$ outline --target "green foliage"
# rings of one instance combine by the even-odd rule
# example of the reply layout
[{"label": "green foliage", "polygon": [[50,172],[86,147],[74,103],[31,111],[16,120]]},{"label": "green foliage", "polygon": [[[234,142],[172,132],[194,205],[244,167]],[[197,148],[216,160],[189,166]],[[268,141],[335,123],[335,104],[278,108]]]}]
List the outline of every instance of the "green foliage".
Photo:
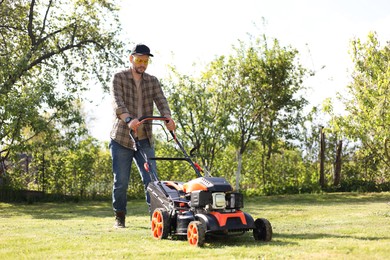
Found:
[{"label": "green foliage", "polygon": [[[352,83],[348,86],[349,94],[344,100],[347,115],[334,115],[331,99],[325,102],[322,111],[331,116],[329,123],[323,122],[317,107],[306,116],[302,115],[306,104],[303,81],[311,73],[300,65],[298,52],[295,48],[281,46],[277,39],[270,40],[264,35],[247,43],[239,42],[230,55],[216,57],[198,77],[182,75],[172,68],[172,77],[166,80],[164,85],[178,128],[177,135],[191,156],[213,175],[224,177],[247,195],[321,192],[318,182],[319,129],[324,128],[326,136],[325,173],[327,189],[331,191],[388,191],[390,161],[389,118],[390,52],[389,46],[381,47],[375,34],[370,34],[366,43],[356,40],[352,41],[352,53],[355,64]],[[116,14],[116,7],[108,0],[39,1],[0,1],[0,153],[2,162],[0,184],[17,189],[29,189],[79,198],[110,197],[112,186],[111,158],[106,144],[100,144],[89,136],[84,120],[82,95],[92,81],[100,84],[105,90],[112,74],[110,69],[121,63],[116,54],[122,52],[123,44],[118,39],[120,28]],[[159,179],[185,181],[195,177],[193,169],[187,163],[158,161]],[[340,139],[344,143],[341,185],[332,187],[336,145]],[[138,171],[133,164],[128,196],[139,198],[145,195]],[[182,157],[181,153],[169,142],[157,139],[157,157]]]},{"label": "green foliage", "polygon": [[338,187],[330,187],[326,190],[329,192],[359,192],[363,193],[372,192],[385,192],[390,191],[390,182],[385,182],[379,183],[375,181],[359,179],[351,178],[349,179],[343,180]]},{"label": "green foliage", "polygon": [[[267,175],[274,178],[266,165],[272,164],[271,159],[272,155],[279,152],[283,147],[288,147],[288,142],[296,138],[297,124],[303,120],[302,110],[307,101],[300,95],[303,90],[302,80],[307,71],[297,63],[297,51],[291,48],[281,47],[278,41],[274,40],[270,48],[265,35],[262,40],[258,39],[247,45],[241,42],[239,46],[234,48],[235,53],[227,57],[223,56],[218,57],[208,65],[198,80],[187,76],[181,76],[173,69],[174,79],[170,79],[170,102],[180,129],[184,133],[183,137],[187,143],[198,149],[197,155],[213,175],[222,176],[228,175],[231,180],[231,173],[235,171],[230,165],[235,165],[237,172],[237,184],[242,165],[242,157],[250,143],[254,140],[258,140],[262,146],[261,158],[257,159],[264,179]],[[230,159],[223,155],[227,150],[228,145],[235,148],[235,152],[229,151]],[[264,185],[272,180],[260,181]],[[222,163],[228,163],[228,170]]]},{"label": "green foliage", "polygon": [[353,82],[347,86],[348,94],[345,98],[340,98],[344,103],[347,114],[340,116],[333,115],[332,130],[341,134],[353,142],[355,150],[350,163],[344,166],[347,174],[361,180],[373,181],[377,183],[389,181],[390,159],[390,143],[389,139],[390,135],[390,51],[389,45],[381,47],[379,42],[375,33],[370,33],[365,43],[359,39],[353,40],[351,46],[351,51],[355,65],[355,69],[352,75]]},{"label": "green foliage", "polygon": [[317,174],[303,161],[301,153],[298,149],[284,149],[273,155],[266,165],[266,169],[264,172],[260,163],[263,158],[262,153],[263,147],[260,142],[253,142],[248,148],[243,160],[242,178],[240,184],[243,192],[248,195],[258,195],[265,194],[269,195],[274,194],[291,194],[300,193],[315,192],[319,189],[316,184],[316,179],[312,179],[312,176]]},{"label": "green foliage", "polygon": [[353,83],[347,87],[352,99],[345,103],[349,114],[345,119],[345,129],[348,136],[360,140],[368,153],[375,154],[380,161],[390,167],[389,141],[390,131],[389,127],[390,123],[390,50],[389,45],[381,48],[375,34],[370,34],[366,43],[362,43],[359,39],[352,42],[353,53],[355,65],[355,71],[353,75]]},{"label": "green foliage", "polygon": [[172,69],[173,77],[167,83],[170,87],[166,88],[169,95],[169,101],[179,128],[178,134],[192,154],[197,156],[202,164],[208,171],[212,171],[214,167],[215,159],[218,153],[222,151],[227,142],[227,129],[229,125],[229,114],[227,110],[227,100],[224,92],[219,89],[215,86],[207,84],[207,81],[200,79],[196,79],[178,74],[175,69]]},{"label": "green foliage", "polygon": [[[40,133],[51,132],[55,128],[69,139],[84,134],[78,131],[83,123],[83,118],[77,105],[80,99],[82,91],[87,88],[86,82],[90,80],[99,80],[104,87],[112,73],[107,69],[112,67],[119,62],[113,53],[121,51],[122,43],[117,40],[119,29],[115,6],[109,1],[104,0],[88,1],[31,1],[19,0],[11,1],[0,1],[0,133],[0,151],[6,159],[11,149],[23,150],[26,141],[36,136]],[[72,131],[62,132],[63,127]]]},{"label": "green foliage", "polygon": [[[88,89],[88,83],[100,84],[102,88],[106,89],[114,67],[122,62],[116,56],[123,51],[123,44],[119,39],[120,28],[116,7],[112,1],[101,0],[43,1],[8,0],[0,2],[0,148],[1,160],[7,162],[6,172],[1,176],[8,187],[39,190],[50,193],[83,197],[107,195],[112,191],[109,187],[112,181],[110,156],[108,152],[100,147],[97,141],[88,136],[83,113],[83,91]],[[20,154],[28,156],[21,159]]]}]

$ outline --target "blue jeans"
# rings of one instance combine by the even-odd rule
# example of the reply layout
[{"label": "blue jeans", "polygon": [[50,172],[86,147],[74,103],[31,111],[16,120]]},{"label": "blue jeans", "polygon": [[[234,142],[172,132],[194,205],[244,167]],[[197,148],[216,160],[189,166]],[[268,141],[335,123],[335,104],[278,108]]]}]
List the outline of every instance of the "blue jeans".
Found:
[{"label": "blue jeans", "polygon": [[[136,164],[143,182],[144,186],[146,201],[150,209],[150,198],[146,188],[151,180],[150,174],[144,168],[145,160],[141,153],[144,152],[148,158],[155,157],[155,152],[148,139],[144,139],[139,141],[141,149],[136,151],[125,147],[112,140],[109,145],[112,159],[112,166],[114,178],[112,196],[113,210],[116,212],[127,212],[126,208],[127,204],[127,191],[129,183],[132,161],[134,160]],[[154,160],[150,160],[153,171],[157,174],[156,167],[156,163]]]}]

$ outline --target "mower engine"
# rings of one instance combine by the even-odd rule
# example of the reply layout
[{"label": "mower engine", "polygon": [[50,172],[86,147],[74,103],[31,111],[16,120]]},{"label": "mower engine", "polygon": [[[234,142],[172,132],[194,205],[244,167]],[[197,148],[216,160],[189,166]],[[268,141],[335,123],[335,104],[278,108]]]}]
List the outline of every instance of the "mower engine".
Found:
[{"label": "mower engine", "polygon": [[190,201],[189,206],[197,213],[208,213],[212,211],[230,212],[234,212],[239,209],[243,207],[243,194],[236,192],[232,192],[232,188],[230,184],[223,178],[215,177],[201,177],[183,184],[183,191],[190,195]]}]

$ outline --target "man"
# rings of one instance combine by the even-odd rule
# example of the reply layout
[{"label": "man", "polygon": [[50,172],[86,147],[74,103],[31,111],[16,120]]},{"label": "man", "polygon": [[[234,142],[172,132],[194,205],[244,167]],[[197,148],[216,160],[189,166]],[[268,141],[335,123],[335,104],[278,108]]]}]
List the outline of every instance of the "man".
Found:
[{"label": "man", "polygon": [[[144,170],[144,160],[139,151],[135,149],[135,145],[132,141],[129,135],[130,129],[137,132],[137,136],[141,147],[148,157],[154,157],[154,149],[152,139],[152,125],[144,124],[137,129],[136,128],[139,122],[137,118],[153,115],[154,104],[156,105],[161,115],[166,117],[170,120],[166,124],[167,129],[171,131],[175,130],[175,124],[171,117],[171,112],[159,82],[157,78],[145,72],[150,61],[151,54],[149,47],[143,44],[137,44],[133,49],[129,57],[130,63],[130,68],[118,72],[114,75],[110,91],[111,92],[114,117],[113,127],[110,134],[111,139],[110,146],[110,150],[112,158],[114,180],[112,196],[113,200],[113,209],[115,213],[115,227],[121,228],[125,228],[125,222],[127,199],[127,192],[130,176],[132,161],[135,161],[141,176],[145,189],[146,203],[150,205],[150,199],[146,189],[148,184],[151,180],[149,173]],[[156,165],[151,165],[154,169]]]}]

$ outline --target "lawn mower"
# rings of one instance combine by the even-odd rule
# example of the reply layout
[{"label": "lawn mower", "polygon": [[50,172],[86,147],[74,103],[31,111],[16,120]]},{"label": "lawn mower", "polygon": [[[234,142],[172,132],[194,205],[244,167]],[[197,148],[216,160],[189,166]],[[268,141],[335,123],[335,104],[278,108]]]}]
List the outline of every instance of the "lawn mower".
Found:
[{"label": "lawn mower", "polygon": [[[142,155],[146,161],[144,167],[151,175],[151,181],[147,187],[147,191],[150,197],[150,207],[151,229],[153,238],[160,240],[175,236],[187,238],[190,245],[202,247],[206,241],[206,237],[240,235],[252,230],[254,239],[258,241],[270,241],[272,238],[272,227],[269,221],[264,218],[257,218],[255,221],[249,214],[242,211],[244,205],[243,200],[243,194],[235,191],[225,178],[219,177],[213,177],[205,173],[199,165],[192,160],[178,140],[174,131],[169,131],[172,138],[185,157],[175,158],[162,157],[148,158],[142,151],[138,144],[133,131],[129,134],[136,144],[136,149],[140,149]],[[195,172],[196,178],[185,182],[168,180],[163,181],[159,179],[149,163],[153,160],[177,160],[186,161]],[[167,121],[166,117],[149,116],[149,117],[140,117],[138,126],[149,121]]]}]

